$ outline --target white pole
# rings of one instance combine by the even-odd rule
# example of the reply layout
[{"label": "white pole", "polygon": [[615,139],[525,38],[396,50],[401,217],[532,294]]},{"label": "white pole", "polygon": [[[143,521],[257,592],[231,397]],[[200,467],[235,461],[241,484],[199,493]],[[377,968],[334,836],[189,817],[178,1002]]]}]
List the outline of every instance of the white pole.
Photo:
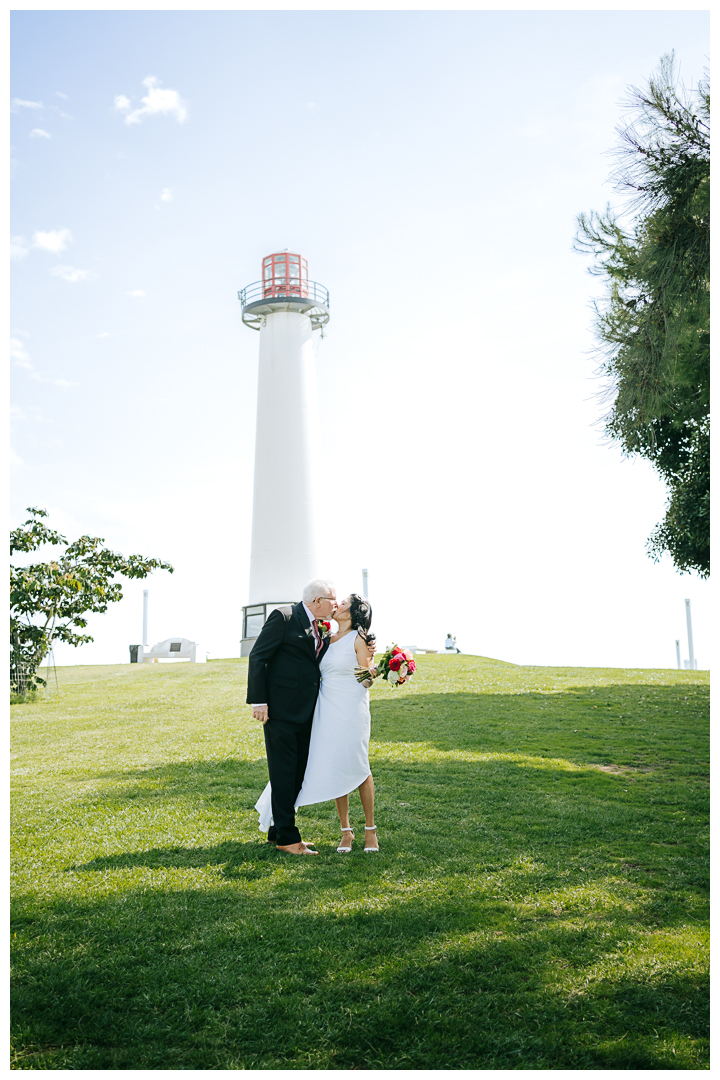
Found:
[{"label": "white pole", "polygon": [[692,632],[691,609],[691,604],[690,599],[685,599],[688,641],[689,661],[689,666],[691,670],[695,670],[695,663]]},{"label": "white pole", "polygon": [[675,639],[676,652],[677,666],[678,669],[682,669],[681,655],[680,644],[680,639]]},{"label": "white pole", "polygon": [[143,646],[148,646],[148,591],[146,588],[143,592],[143,635],[142,640]]},{"label": "white pole", "polygon": [[363,582],[363,594],[364,598],[368,599],[368,572],[367,568],[362,570]]}]

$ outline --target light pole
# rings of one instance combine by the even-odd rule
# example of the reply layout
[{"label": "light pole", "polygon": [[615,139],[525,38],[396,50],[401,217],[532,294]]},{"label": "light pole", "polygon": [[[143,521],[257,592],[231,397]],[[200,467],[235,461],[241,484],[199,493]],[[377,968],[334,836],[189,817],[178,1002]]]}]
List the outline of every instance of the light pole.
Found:
[{"label": "light pole", "polygon": [[286,250],[263,258],[261,279],[239,292],[244,324],[260,333],[251,554],[248,604],[243,609],[242,656],[248,656],[269,612],[279,605],[299,601],[303,586],[318,574],[317,551],[317,479],[320,454],[329,448],[319,422],[313,332],[329,322],[329,296],[326,288],[308,279],[307,260]]},{"label": "light pole", "polygon": [[362,570],[363,584],[363,595],[366,600],[368,597],[368,572],[367,568]]},{"label": "light pole", "polygon": [[148,596],[149,590],[145,589],[143,592],[143,633],[142,640],[143,646],[148,647]]},{"label": "light pole", "polygon": [[689,660],[688,665],[691,670],[695,670],[695,662],[692,631],[691,608],[690,599],[685,599],[687,630],[688,642]]},{"label": "light pole", "polygon": [[677,668],[682,669],[681,655],[680,644],[680,639],[675,639],[676,652]]}]

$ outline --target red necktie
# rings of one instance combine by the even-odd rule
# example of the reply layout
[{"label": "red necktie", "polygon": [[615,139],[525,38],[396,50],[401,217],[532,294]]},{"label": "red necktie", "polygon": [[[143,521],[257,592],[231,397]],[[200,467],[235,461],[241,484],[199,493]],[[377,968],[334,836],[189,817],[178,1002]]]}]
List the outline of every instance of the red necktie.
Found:
[{"label": "red necktie", "polygon": [[322,639],[319,630],[318,622],[315,618],[312,625],[315,633],[316,641],[316,647],[315,651],[316,659],[322,647]]}]

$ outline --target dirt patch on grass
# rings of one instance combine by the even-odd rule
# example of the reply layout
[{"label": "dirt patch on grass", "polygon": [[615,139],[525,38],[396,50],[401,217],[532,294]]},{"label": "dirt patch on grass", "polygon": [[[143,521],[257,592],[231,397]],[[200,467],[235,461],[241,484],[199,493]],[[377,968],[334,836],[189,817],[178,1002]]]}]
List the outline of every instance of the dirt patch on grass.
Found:
[{"label": "dirt patch on grass", "polygon": [[639,773],[648,773],[657,771],[662,767],[658,764],[650,765],[640,765],[630,766],[611,764],[600,764],[590,763],[587,767],[603,771],[607,773],[619,775],[625,775]]}]

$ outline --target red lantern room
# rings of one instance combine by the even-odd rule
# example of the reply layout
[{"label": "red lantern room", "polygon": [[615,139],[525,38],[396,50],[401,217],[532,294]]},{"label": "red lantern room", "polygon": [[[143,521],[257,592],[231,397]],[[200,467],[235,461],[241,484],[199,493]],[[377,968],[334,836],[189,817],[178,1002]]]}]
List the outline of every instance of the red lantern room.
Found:
[{"label": "red lantern room", "polygon": [[262,277],[263,283],[263,298],[269,298],[279,296],[293,296],[308,297],[308,269],[307,260],[298,254],[291,253],[287,251],[272,254],[263,259]]},{"label": "red lantern room", "polygon": [[323,285],[309,280],[307,260],[298,254],[286,251],[273,253],[262,260],[262,277],[260,281],[254,282],[237,293],[242,306],[242,317],[244,324],[253,329],[258,330],[265,326],[267,317],[275,312],[284,311],[307,315],[311,321],[313,330],[323,328],[329,320],[329,292]]}]

